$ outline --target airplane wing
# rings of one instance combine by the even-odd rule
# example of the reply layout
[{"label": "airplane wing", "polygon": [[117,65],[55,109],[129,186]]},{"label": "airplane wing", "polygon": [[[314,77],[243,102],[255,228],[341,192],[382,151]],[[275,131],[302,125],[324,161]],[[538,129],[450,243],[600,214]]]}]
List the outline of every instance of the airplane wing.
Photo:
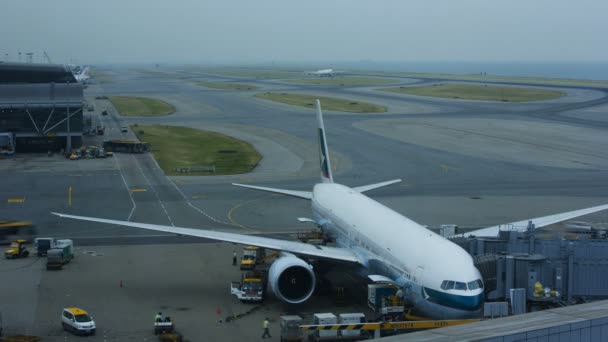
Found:
[{"label": "airplane wing", "polygon": [[241,187],[254,189],[264,191],[277,193],[306,199],[312,199],[312,192],[304,191],[299,191],[282,189],[265,187],[255,186],[243,184],[236,183],[232,183],[232,185]]},{"label": "airplane wing", "polygon": [[361,193],[375,189],[403,181],[400,179],[395,179],[393,180],[387,181],[379,183],[371,184],[363,186],[355,187],[353,189]]},{"label": "airplane wing", "polygon": [[119,225],[138,228],[204,238],[215,240],[247,245],[251,245],[303,255],[357,263],[362,263],[359,257],[350,250],[341,248],[314,245],[300,242],[283,240],[242,234],[187,228],[150,224],[131,222],[89,217],[70,215],[52,212],[52,214],[65,218]]},{"label": "airplane wing", "polygon": [[581,216],[608,209],[608,204],[562,213],[541,217],[523,220],[521,221],[475,230],[464,234],[465,237],[475,236],[478,237],[497,237],[501,228],[520,231],[524,231],[527,229],[528,221],[532,221],[536,228],[539,228]]}]

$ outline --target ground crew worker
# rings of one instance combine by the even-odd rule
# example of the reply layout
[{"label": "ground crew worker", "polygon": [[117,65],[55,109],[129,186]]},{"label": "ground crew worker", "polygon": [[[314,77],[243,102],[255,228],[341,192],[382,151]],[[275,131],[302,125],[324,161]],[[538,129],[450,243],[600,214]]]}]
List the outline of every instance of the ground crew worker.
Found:
[{"label": "ground crew worker", "polygon": [[236,266],[237,260],[237,253],[235,249],[233,252],[233,254],[232,265],[235,266]]},{"label": "ground crew worker", "polygon": [[403,296],[403,290],[400,288],[399,288],[396,293],[395,296],[396,296],[401,299]]},{"label": "ground crew worker", "polygon": [[162,322],[162,312],[158,312],[155,316],[155,322]]},{"label": "ground crew worker", "polygon": [[264,318],[266,319],[263,321],[264,334],[263,332],[262,338],[267,338],[265,337],[271,338],[271,336],[269,332],[269,322],[268,318]]}]

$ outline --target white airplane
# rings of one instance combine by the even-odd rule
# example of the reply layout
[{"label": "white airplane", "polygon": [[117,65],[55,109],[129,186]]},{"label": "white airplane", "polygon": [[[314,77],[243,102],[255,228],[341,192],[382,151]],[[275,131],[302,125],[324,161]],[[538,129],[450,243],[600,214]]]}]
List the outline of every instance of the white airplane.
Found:
[{"label": "white airplane", "polygon": [[86,83],[87,80],[91,78],[89,74],[89,67],[87,66],[82,67],[84,66],[77,65],[79,66],[71,66],[71,69],[74,76],[77,81],[81,83]]},{"label": "white airplane", "polygon": [[314,76],[323,77],[332,77],[342,73],[343,72],[337,71],[332,70],[334,69],[324,69],[320,70],[308,72],[306,74]]},{"label": "white airplane", "polygon": [[[333,180],[320,104],[317,99],[318,134],[320,154],[321,182],[314,186],[312,192],[271,188],[239,184],[234,185],[311,200],[313,218],[298,218],[302,222],[314,222],[337,241],[335,247],[313,245],[299,242],[233,233],[132,222],[52,213],[61,217],[133,227],[262,247],[281,251],[281,255],[270,267],[268,280],[270,288],[277,298],[285,302],[295,304],[304,302],[312,296],[316,283],[316,276],[312,266],[301,257],[320,258],[357,265],[373,282],[391,282],[403,288],[404,299],[414,306],[419,314],[436,319],[451,319],[481,317],[484,300],[484,285],[481,274],[475,266],[472,258],[464,249],[406,217],[362,194],[367,191],[395,183],[400,179],[351,188],[333,182]],[[596,207],[534,219],[537,228],[554,223],[556,219],[565,220],[608,208],[608,204]],[[500,226],[470,232],[469,235],[497,236]],[[526,219],[521,229],[525,230]]]}]

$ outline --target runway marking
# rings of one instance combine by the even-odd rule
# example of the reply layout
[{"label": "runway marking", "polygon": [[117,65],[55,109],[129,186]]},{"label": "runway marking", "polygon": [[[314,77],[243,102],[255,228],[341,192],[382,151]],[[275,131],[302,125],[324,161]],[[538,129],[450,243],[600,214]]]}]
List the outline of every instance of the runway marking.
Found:
[{"label": "runway marking", "polygon": [[171,226],[175,227],[175,226],[163,202],[158,194],[158,193],[143,171],[140,164],[137,160],[134,155],[131,155],[133,160],[134,160],[141,174],[145,180],[148,184],[153,193],[157,199],[160,205],[168,219],[171,225]]},{"label": "runway marking", "polygon": [[[229,210],[227,215],[229,220],[232,224],[232,225],[240,227],[249,230],[253,232],[258,232],[262,234],[268,234],[265,230],[269,227],[265,227],[247,226],[243,225],[234,220],[232,216],[235,210],[246,204],[247,204],[264,199],[262,198],[258,198],[242,202],[236,205]],[[284,196],[280,194],[266,195],[270,197],[279,196]],[[297,232],[300,228],[289,228]],[[287,232],[289,231],[284,231]]]},{"label": "runway marking", "polygon": [[132,191],[130,192],[145,192],[148,190],[144,188],[134,188],[130,190]]},{"label": "runway marking", "polygon": [[129,187],[123,174],[122,169],[119,163],[118,162],[119,157],[115,157],[114,160],[115,164],[117,167],[126,189],[132,203],[132,208],[127,218],[127,221],[131,221],[130,220],[137,206],[133,198],[132,194],[129,190]]},{"label": "runway marking", "polygon": [[8,201],[8,203],[23,203],[25,202],[25,198],[9,198]]},{"label": "runway marking", "polygon": [[[212,221],[218,223],[230,226],[234,226],[231,223],[220,220],[208,214],[204,211],[191,203],[188,198],[183,192],[176,184],[177,183],[167,177],[166,178],[174,187],[181,195],[189,206],[199,213],[203,215]],[[150,159],[155,163],[158,169],[158,170],[162,170],[155,159],[149,153],[148,155]]]},{"label": "runway marking", "polygon": [[233,212],[240,207],[245,204],[251,202],[257,201],[259,199],[255,199],[253,200],[245,201],[238,204],[232,207],[228,212],[227,216],[229,220],[232,224],[245,229],[254,231],[252,229],[241,224],[235,221],[232,217]]}]

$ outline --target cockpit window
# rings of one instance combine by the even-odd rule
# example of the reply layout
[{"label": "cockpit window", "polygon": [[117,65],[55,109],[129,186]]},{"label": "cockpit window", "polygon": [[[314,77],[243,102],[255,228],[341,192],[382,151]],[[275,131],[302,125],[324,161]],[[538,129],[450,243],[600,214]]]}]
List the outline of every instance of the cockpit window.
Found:
[{"label": "cockpit window", "polygon": [[470,290],[483,289],[484,286],[482,281],[479,279],[472,281],[467,284],[469,289]]},{"label": "cockpit window", "polygon": [[483,289],[483,282],[479,279],[475,280],[467,283],[463,282],[452,281],[448,280],[444,280],[441,284],[440,288],[444,290],[450,290],[454,289],[456,290],[463,291],[470,290]]},{"label": "cockpit window", "polygon": [[466,283],[460,282],[455,282],[455,289],[458,290],[466,290],[467,288],[467,287]]}]

